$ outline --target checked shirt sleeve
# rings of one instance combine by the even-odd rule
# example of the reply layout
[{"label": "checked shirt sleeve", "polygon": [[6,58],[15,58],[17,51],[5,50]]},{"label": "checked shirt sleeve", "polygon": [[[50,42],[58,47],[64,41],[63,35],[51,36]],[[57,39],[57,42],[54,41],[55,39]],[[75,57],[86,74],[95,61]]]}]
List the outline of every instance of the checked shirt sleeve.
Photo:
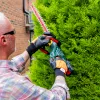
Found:
[{"label": "checked shirt sleeve", "polygon": [[23,57],[21,56],[23,55],[19,55],[17,56],[12,58],[11,63],[12,61],[12,65],[11,69],[16,72],[22,72],[25,68],[25,62]]},{"label": "checked shirt sleeve", "polygon": [[[67,100],[67,93],[65,93],[69,90],[67,90],[68,88],[63,78],[62,79],[56,78],[55,82],[52,88],[49,90],[46,89],[35,85],[31,83],[28,79],[23,78],[22,80],[18,80],[17,78],[17,82],[14,84],[13,89],[16,91],[13,91],[12,95],[11,93],[11,100],[13,100],[13,98],[15,98],[14,100],[16,99],[17,100]],[[61,84],[59,80],[63,81],[61,82]]]},{"label": "checked shirt sleeve", "polygon": [[[57,76],[55,80],[55,82],[53,86],[52,87],[52,91],[56,92],[55,93],[60,95],[61,97],[61,94],[63,99],[60,100],[62,100],[70,99],[70,96],[69,89],[65,81],[65,78],[62,76]],[[65,95],[64,93],[65,90]],[[63,91],[63,92],[62,93],[62,91]]]}]

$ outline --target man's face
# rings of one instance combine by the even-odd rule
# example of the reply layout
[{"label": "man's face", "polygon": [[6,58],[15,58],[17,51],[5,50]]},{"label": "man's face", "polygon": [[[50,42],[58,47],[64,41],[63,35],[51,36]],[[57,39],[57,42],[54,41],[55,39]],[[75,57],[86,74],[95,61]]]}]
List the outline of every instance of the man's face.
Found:
[{"label": "man's face", "polygon": [[15,30],[13,30],[4,34],[2,35],[4,35],[6,39],[7,47],[9,54],[13,53],[15,50]]},{"label": "man's face", "polygon": [[15,33],[13,25],[11,23],[7,17],[2,13],[0,13],[0,44],[1,50],[3,53],[4,51],[7,57],[15,51],[15,37],[14,33]]}]

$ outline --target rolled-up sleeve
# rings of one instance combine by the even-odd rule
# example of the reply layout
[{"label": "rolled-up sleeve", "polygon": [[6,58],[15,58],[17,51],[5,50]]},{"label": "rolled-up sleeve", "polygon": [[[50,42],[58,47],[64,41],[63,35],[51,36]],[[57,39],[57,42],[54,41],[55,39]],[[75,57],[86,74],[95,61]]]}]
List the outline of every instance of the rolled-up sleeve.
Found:
[{"label": "rolled-up sleeve", "polygon": [[17,56],[12,58],[11,62],[12,64],[11,69],[14,71],[18,72],[22,72],[25,68],[25,62],[23,57],[21,56],[23,55],[19,55]]},{"label": "rolled-up sleeve", "polygon": [[[62,82],[60,83],[58,78],[56,78],[55,82],[52,88],[49,90],[46,89],[35,85],[30,82],[27,78],[25,80],[25,77],[23,81],[23,79],[18,81],[19,82],[15,84],[13,88],[14,89],[15,87],[15,92],[14,90],[11,96],[11,100],[13,98],[17,98],[17,100],[67,100],[67,94],[68,96],[67,91],[69,90],[64,80],[60,78],[60,79]],[[16,92],[16,90],[18,91],[20,92]]]},{"label": "rolled-up sleeve", "polygon": [[[67,85],[64,77],[62,76],[57,76],[55,80],[55,82],[53,86],[52,87],[52,91],[56,92],[55,93],[60,95],[63,99],[60,100],[63,100],[70,99],[70,95],[68,86]],[[64,99],[65,98],[67,99]]]}]

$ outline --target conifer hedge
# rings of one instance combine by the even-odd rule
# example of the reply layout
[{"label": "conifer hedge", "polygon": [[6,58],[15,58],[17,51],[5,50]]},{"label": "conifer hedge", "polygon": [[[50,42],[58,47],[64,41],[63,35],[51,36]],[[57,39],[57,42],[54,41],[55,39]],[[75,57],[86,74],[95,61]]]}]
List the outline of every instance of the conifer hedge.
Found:
[{"label": "conifer hedge", "polygon": [[[100,100],[100,63],[99,65],[100,57],[100,0],[37,0],[35,4],[35,5],[41,14],[46,23],[46,24],[51,32],[60,40],[62,44],[61,47],[66,57],[70,62],[74,69],[73,73],[70,77],[66,77],[66,80],[69,87],[70,88],[71,100]],[[50,66],[49,61],[49,56],[39,51],[33,55],[34,60],[32,62],[30,67],[30,71],[29,75],[32,81],[36,84],[45,88],[46,88],[50,89],[55,80],[54,72]],[[34,15],[33,14],[34,26],[35,24],[34,31],[34,38],[42,34],[43,33],[42,29]]]}]

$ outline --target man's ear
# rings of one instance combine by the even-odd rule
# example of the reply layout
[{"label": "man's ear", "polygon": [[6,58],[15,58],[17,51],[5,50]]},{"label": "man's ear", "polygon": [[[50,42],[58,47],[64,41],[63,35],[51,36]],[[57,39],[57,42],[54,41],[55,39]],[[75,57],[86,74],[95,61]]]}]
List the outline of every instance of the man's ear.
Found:
[{"label": "man's ear", "polygon": [[0,44],[5,45],[6,45],[6,40],[5,36],[1,35],[3,36],[0,36]]}]

